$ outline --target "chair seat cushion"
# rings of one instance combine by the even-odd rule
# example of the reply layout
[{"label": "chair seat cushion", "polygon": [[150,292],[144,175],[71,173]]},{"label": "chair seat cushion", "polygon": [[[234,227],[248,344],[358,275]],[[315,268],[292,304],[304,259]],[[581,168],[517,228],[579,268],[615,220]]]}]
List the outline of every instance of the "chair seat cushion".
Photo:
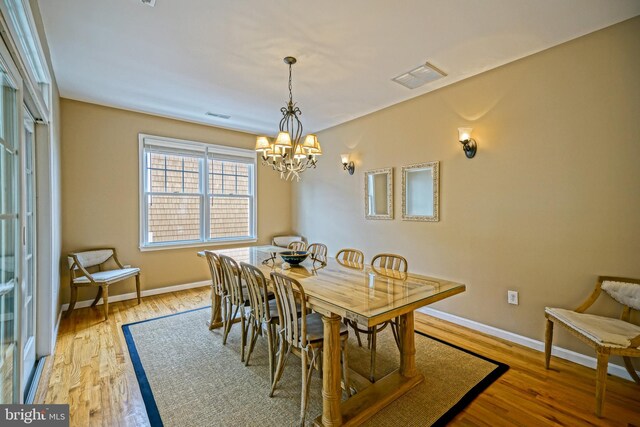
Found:
[{"label": "chair seat cushion", "polygon": [[[324,326],[322,320],[322,316],[318,313],[311,313],[306,316],[307,328],[307,341],[312,342],[316,341],[323,340],[324,336],[323,332],[324,330]],[[340,322],[340,334],[342,335],[348,333],[348,327],[342,322]],[[302,319],[298,319],[298,326],[301,327]]]},{"label": "chair seat cushion", "polygon": [[[103,284],[116,282],[133,276],[140,272],[140,268],[125,268],[121,269],[102,271],[91,274],[95,282]],[[90,279],[85,276],[74,279],[74,284],[83,284],[90,283]]]},{"label": "chair seat cushion", "polygon": [[589,314],[575,312],[575,311],[557,308],[550,308],[545,308],[546,313],[557,319],[571,329],[583,335],[601,346],[619,348],[627,348],[630,344],[630,340],[640,335],[640,326],[618,319]]},{"label": "chair seat cushion", "polygon": [[[275,295],[274,294],[274,299],[269,299],[268,303],[269,305],[270,317],[276,324],[279,319],[279,317],[277,307],[277,303],[275,299]],[[296,304],[296,308],[298,316],[302,315],[301,314],[301,306],[298,304]]]}]

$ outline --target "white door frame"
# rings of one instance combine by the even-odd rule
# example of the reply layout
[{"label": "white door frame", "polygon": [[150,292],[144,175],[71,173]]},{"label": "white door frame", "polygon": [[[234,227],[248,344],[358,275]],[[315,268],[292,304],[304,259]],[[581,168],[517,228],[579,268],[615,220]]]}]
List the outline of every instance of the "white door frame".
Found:
[{"label": "white door frame", "polygon": [[[22,225],[21,236],[22,272],[21,287],[30,286],[27,282],[29,275],[27,253],[29,234],[26,229],[29,225],[32,229],[31,254],[33,274],[31,286],[32,297],[32,319],[26,319],[24,310],[20,319],[21,323],[21,337],[23,353],[22,355],[21,388],[20,392],[24,399],[26,388],[36,367],[36,348],[37,326],[36,322],[37,308],[37,248],[37,209],[35,201],[36,195],[35,125],[34,120],[24,103],[21,107],[23,111],[21,147],[22,156],[21,165]],[[33,183],[30,195],[27,186],[27,166],[30,162]],[[29,218],[27,217],[29,198],[31,196],[31,225],[28,224]],[[27,151],[27,132],[31,134],[31,150]],[[27,326],[30,321],[33,326],[33,335],[27,335]],[[25,296],[23,292],[20,298],[22,311],[25,307]],[[26,158],[29,153],[32,159]]]}]

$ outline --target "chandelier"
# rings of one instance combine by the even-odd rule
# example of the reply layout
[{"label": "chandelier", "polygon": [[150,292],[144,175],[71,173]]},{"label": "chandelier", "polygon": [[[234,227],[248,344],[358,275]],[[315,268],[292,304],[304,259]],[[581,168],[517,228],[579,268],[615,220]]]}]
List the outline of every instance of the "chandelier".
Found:
[{"label": "chandelier", "polygon": [[288,56],[283,59],[289,67],[289,102],[280,110],[283,116],[279,124],[279,133],[273,143],[265,136],[257,136],[255,151],[261,154],[263,165],[271,166],[275,171],[280,173],[281,179],[300,181],[300,174],[308,168],[316,166],[318,156],[322,155],[322,151],[316,135],[309,134],[302,138],[303,126],[298,116],[303,114],[292,98],[292,65],[297,62],[296,58]]}]

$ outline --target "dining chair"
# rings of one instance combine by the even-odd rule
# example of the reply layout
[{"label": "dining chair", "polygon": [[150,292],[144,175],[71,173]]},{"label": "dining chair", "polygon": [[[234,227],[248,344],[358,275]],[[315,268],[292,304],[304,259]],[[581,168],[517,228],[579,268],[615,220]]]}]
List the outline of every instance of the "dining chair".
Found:
[{"label": "dining chair", "polygon": [[[595,413],[599,418],[602,414],[606,385],[608,360],[611,355],[622,356],[628,373],[635,382],[640,385],[640,379],[634,367],[630,357],[640,357],[640,326],[630,322],[631,310],[640,310],[640,279],[636,279],[608,276],[600,276],[597,280],[595,288],[585,302],[574,310],[545,307],[546,322],[545,345],[545,368],[549,369],[552,346],[554,323],[564,327],[573,335],[591,347],[595,349],[597,362],[596,373],[596,400]],[[619,319],[584,313],[601,295],[603,291],[614,300],[623,306],[622,313]]]},{"label": "dining chair", "polygon": [[348,267],[352,266],[356,266],[364,264],[364,255],[361,250],[355,249],[340,249],[336,255],[336,260],[342,264]]},{"label": "dining chair", "polygon": [[223,345],[225,345],[232,326],[236,317],[239,314],[241,329],[241,361],[245,361],[245,351],[247,330],[246,325],[246,313],[245,308],[249,306],[249,301],[246,296],[246,289],[242,285],[241,271],[236,261],[231,257],[224,255],[219,255],[224,287],[224,295],[223,299],[224,303],[225,325],[223,335]]},{"label": "dining chair", "polygon": [[[394,320],[388,321],[378,325],[369,327],[366,329],[361,329],[355,321],[350,320],[349,325],[354,329],[357,338],[359,338],[359,333],[363,333],[367,335],[368,346],[370,349],[370,371],[369,378],[371,382],[375,382],[375,375],[377,338],[377,334],[382,331],[388,326],[391,325],[393,335],[397,346],[400,348],[399,337],[397,327],[398,317]],[[382,253],[374,256],[371,261],[371,267],[373,271],[380,275],[392,278],[405,278],[408,267],[407,259],[399,255],[387,253]],[[358,339],[359,345],[361,345],[360,339]]]},{"label": "dining chair", "polygon": [[307,246],[307,251],[314,262],[317,261],[323,264],[327,264],[327,255],[328,251],[327,246],[321,243],[314,243]]},{"label": "dining chair", "polygon": [[[141,301],[140,280],[140,268],[123,265],[119,260],[115,248],[97,248],[88,250],[75,252],[68,254],[69,275],[71,295],[70,304],[65,316],[69,316],[73,312],[77,299],[77,291],[79,287],[97,287],[97,294],[90,307],[95,307],[102,297],[103,303],[104,319],[108,320],[108,286],[135,276],[137,300],[139,305]],[[118,268],[109,268],[109,264],[114,265]]]},{"label": "dining chair", "polygon": [[406,278],[407,268],[408,264],[406,259],[400,255],[388,253],[382,253],[374,256],[371,261],[371,266],[374,271],[375,272],[382,275],[393,278]]},{"label": "dining chair", "polygon": [[305,251],[306,249],[306,244],[302,241],[293,241],[288,244],[287,248],[294,251]]},{"label": "dining chair", "polygon": [[267,280],[261,271],[257,268],[249,264],[241,262],[240,265],[242,273],[247,289],[250,301],[248,311],[248,321],[251,328],[250,335],[248,342],[249,348],[246,356],[245,365],[248,366],[258,335],[263,335],[263,330],[266,330],[267,335],[268,353],[270,373],[270,384],[273,384],[275,369],[275,354],[277,334],[276,328],[280,321],[277,308],[277,304],[275,299],[269,299],[269,292],[267,286]]},{"label": "dining chair", "polygon": [[[307,313],[306,297],[303,288],[299,282],[294,279],[279,273],[271,272],[271,278],[275,288],[277,309],[280,321],[280,343],[275,376],[269,397],[272,397],[284,370],[285,364],[293,348],[298,349],[301,355],[302,377],[301,405],[300,414],[300,425],[304,426],[310,383],[314,367],[317,368],[322,361],[319,357],[323,349],[324,329],[321,315],[317,313]],[[348,332],[346,325],[341,324],[340,329],[342,364],[342,372],[345,390],[350,397],[350,388],[348,378],[347,346]],[[300,314],[296,313],[298,305],[300,309]]]},{"label": "dining chair", "polygon": [[[212,281],[211,296],[211,317],[209,329],[214,329],[216,322],[220,319],[224,320],[225,319],[222,315],[222,301],[225,297],[223,280],[219,256],[211,251],[207,250],[204,251],[210,271]],[[219,302],[217,305],[215,300],[216,296]],[[223,322],[223,331],[226,325]]]}]

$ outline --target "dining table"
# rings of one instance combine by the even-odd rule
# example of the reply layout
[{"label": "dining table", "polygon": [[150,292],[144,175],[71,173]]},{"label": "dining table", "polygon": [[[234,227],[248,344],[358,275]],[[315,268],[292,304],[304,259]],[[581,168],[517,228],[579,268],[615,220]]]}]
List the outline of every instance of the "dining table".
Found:
[{"label": "dining table", "polygon": [[[463,292],[467,286],[453,281],[344,261],[329,257],[318,260],[308,258],[299,265],[291,265],[283,261],[279,254],[289,249],[275,246],[248,246],[233,249],[211,250],[216,254],[229,256],[239,263],[244,262],[259,268],[268,280],[271,272],[282,273],[298,281],[303,287],[307,300],[307,304],[312,310],[321,314],[324,327],[322,361],[322,413],[314,422],[317,426],[348,426],[361,424],[383,408],[409,391],[424,380],[424,376],[417,370],[414,334],[414,310]],[[400,359],[398,368],[373,383],[356,373],[357,393],[342,401],[340,354],[340,325],[343,318],[353,321],[362,327],[368,328],[393,320],[397,325]],[[221,304],[214,291],[212,305]],[[218,327],[223,324],[218,317],[211,326]],[[198,256],[205,257],[205,251],[199,251]]]}]

